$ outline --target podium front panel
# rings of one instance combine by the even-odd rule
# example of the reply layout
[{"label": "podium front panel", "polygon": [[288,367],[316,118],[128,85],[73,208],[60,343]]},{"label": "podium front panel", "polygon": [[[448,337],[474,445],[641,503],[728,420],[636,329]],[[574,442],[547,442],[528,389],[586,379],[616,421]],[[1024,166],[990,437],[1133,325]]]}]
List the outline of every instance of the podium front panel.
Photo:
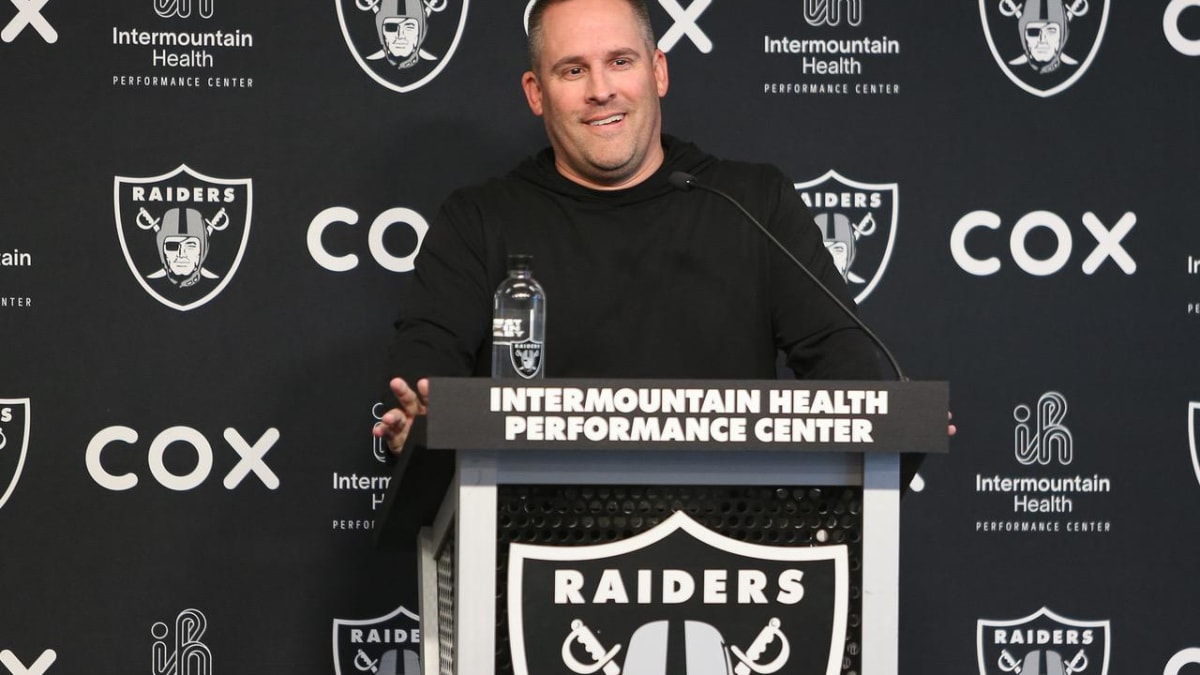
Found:
[{"label": "podium front panel", "polygon": [[[777,547],[845,546],[848,552],[849,591],[844,630],[837,636],[806,635],[808,644],[794,644],[784,656],[791,662],[781,672],[817,672],[799,666],[801,659],[825,661],[829,657],[826,643],[837,642],[838,673],[862,673],[861,658],[863,494],[860,486],[835,485],[815,486],[603,485],[501,485],[497,490],[496,611],[496,674],[515,674],[509,640],[508,599],[509,545],[514,544],[571,547],[584,547],[623,541],[657,527],[677,512],[683,512],[704,527],[720,535],[746,543]],[[588,621],[588,627],[608,642],[604,646],[622,645],[627,653],[636,647],[630,638],[641,622],[630,578],[630,604],[619,609],[620,617],[605,624]],[[706,633],[662,645],[667,673],[684,673],[689,650],[703,649]],[[762,628],[761,624],[742,626],[706,619],[716,627],[707,635],[720,636],[722,644],[749,645]],[[560,634],[531,636],[540,651],[557,657],[569,632],[564,622]],[[780,645],[768,642],[761,647],[763,664],[780,655]],[[668,616],[660,606],[650,611]],[[668,621],[676,631],[682,622]],[[728,593],[734,594],[732,577]],[[817,650],[812,643],[825,643]],[[685,608],[682,613],[694,619]]]}]

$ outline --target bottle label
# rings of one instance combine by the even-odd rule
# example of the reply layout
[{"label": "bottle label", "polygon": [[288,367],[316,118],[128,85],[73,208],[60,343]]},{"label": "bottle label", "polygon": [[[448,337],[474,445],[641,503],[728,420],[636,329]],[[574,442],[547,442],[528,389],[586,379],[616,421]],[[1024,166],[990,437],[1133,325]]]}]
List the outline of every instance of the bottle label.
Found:
[{"label": "bottle label", "polygon": [[505,312],[493,319],[493,343],[499,345],[525,341],[528,337],[528,316],[524,316],[518,312]]},{"label": "bottle label", "polygon": [[511,362],[517,373],[524,379],[531,379],[541,376],[543,348],[542,343],[530,341],[512,343],[509,347]]},{"label": "bottle label", "polygon": [[543,361],[543,342],[532,340],[529,331],[533,312],[501,312],[500,316],[493,318],[493,344],[502,354],[494,354],[494,358],[505,358],[504,352],[516,374],[525,379],[541,378]]}]

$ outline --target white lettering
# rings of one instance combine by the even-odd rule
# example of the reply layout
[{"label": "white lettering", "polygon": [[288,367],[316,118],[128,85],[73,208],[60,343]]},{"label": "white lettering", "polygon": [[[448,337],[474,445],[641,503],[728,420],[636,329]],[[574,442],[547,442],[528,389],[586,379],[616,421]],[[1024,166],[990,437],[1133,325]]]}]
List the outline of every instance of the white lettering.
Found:
[{"label": "white lettering", "polygon": [[1190,39],[1185,37],[1179,29],[1180,17],[1186,9],[1200,7],[1200,0],[1172,0],[1166,8],[1163,19],[1163,30],[1166,37],[1171,46],[1181,53],[1187,56],[1200,56],[1200,39]]}]

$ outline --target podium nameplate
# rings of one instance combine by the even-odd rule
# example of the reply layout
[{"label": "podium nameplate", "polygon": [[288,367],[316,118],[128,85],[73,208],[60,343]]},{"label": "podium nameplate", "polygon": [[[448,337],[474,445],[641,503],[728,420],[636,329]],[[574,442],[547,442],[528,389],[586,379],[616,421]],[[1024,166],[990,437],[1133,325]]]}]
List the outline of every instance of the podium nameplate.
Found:
[{"label": "podium nameplate", "polygon": [[438,378],[431,380],[428,447],[441,449],[554,450],[685,450],[722,449],[857,452],[947,452],[948,385],[944,382],[570,379],[529,381],[470,378]]}]

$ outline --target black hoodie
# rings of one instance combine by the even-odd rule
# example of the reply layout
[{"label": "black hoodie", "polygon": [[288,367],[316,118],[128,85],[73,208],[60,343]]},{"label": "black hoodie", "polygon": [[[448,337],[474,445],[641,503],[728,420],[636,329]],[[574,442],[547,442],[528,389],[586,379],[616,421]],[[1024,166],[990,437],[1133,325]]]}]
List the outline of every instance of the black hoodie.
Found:
[{"label": "black hoodie", "polygon": [[546,293],[545,373],[549,377],[606,377],[775,379],[777,350],[783,350],[789,367],[802,379],[860,379],[893,377],[867,338],[733,207],[716,196],[697,191],[681,192],[668,183],[670,173],[684,171],[736,198],[849,306],[854,303],[824,246],[821,234],[790,182],[774,167],[715,159],[692,145],[664,135],[665,164],[645,182],[620,191],[593,191],[559,175],[549,148],[522,163],[507,176],[455,192],[443,206],[421,247],[392,348],[392,372],[411,383],[424,376],[490,375],[490,333],[493,292],[506,276],[506,256],[513,252],[533,255],[533,274]]}]

